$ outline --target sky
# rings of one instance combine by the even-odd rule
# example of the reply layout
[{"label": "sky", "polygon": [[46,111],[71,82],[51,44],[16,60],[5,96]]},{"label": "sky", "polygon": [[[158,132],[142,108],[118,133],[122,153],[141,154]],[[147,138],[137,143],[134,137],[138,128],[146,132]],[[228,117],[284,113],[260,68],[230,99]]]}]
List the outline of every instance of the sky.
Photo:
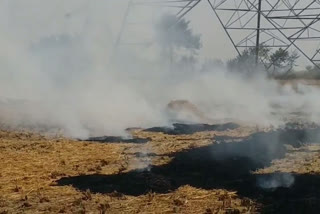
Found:
[{"label": "sky", "polygon": [[188,14],[187,14],[186,18],[190,20],[192,28],[196,32],[201,33],[202,36],[203,48],[201,52],[202,57],[214,58],[226,60],[235,57],[237,54],[235,50],[219,22],[217,18],[211,9],[206,1],[202,1],[197,7]]},{"label": "sky", "polygon": [[[128,0],[89,0],[53,0],[30,0],[26,1],[22,0],[0,0],[2,23],[2,29],[7,28],[6,32],[10,34],[24,34],[27,39],[37,40],[41,37],[58,34],[64,31],[66,34],[80,33],[82,25],[88,24],[101,25],[101,28],[109,29],[110,35],[114,41],[119,33],[121,24],[128,4]],[[218,22],[213,12],[211,11],[207,2],[203,1],[186,16],[186,19],[191,20],[190,24],[194,32],[202,35],[202,39],[203,47],[199,54],[203,58],[221,58],[225,59],[232,58],[236,54],[230,42],[227,38],[221,26]],[[140,7],[141,13],[133,12],[136,19],[143,13],[147,19],[150,17],[147,11],[151,8]],[[95,19],[90,23],[86,23],[86,16],[91,16],[94,12]],[[155,14],[159,12],[161,11],[154,11]],[[10,27],[7,21],[10,20]],[[135,27],[139,30],[139,26]]]},{"label": "sky", "polygon": [[[101,28],[101,32],[96,32],[97,34],[101,33],[101,36],[109,36],[108,41],[115,42],[120,31],[121,26],[128,4],[129,0],[34,0],[0,0],[0,9],[1,15],[0,25],[2,33],[4,32],[9,37],[17,35],[25,35],[25,40],[31,40],[36,41],[42,37],[55,35],[63,33],[69,34],[81,34],[83,30],[93,25]],[[227,60],[236,56],[237,54],[235,50],[215,15],[211,9],[207,1],[203,1],[184,17],[190,21],[190,24],[194,32],[202,35],[202,41],[203,45],[202,49],[199,53],[199,57],[204,60],[208,58],[213,58]],[[128,19],[133,20],[138,20],[142,22],[150,23],[151,19],[165,12],[159,8],[145,7],[142,6],[137,9],[132,9]],[[125,30],[130,31],[128,34],[132,37],[132,31],[137,31],[137,37],[141,39],[141,32],[146,29],[141,25],[126,26]],[[313,49],[312,43],[304,43],[306,49]]]},{"label": "sky", "polygon": [[[207,1],[202,1],[192,10],[184,18],[190,21],[190,25],[195,34],[201,34],[201,38],[203,46],[199,53],[199,57],[203,59],[211,58],[222,59],[226,60],[232,58],[237,55],[237,54],[230,41],[224,31],[217,18],[211,9]],[[142,8],[140,9],[145,11],[151,8]],[[121,7],[119,4],[119,10]],[[121,10],[125,10],[124,8]],[[161,13],[160,11],[157,12]]]}]

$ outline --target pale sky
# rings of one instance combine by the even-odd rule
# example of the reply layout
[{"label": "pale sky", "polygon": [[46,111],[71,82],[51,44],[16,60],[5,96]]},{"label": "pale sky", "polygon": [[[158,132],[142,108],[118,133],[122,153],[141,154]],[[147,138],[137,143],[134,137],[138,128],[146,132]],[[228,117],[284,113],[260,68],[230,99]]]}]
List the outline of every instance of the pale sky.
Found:
[{"label": "pale sky", "polygon": [[209,6],[207,1],[203,1],[185,17],[191,21],[191,25],[195,32],[202,34],[203,47],[201,51],[201,56],[208,57],[220,59],[228,59],[232,58],[237,55],[237,53],[231,43],[219,22],[218,22],[217,18],[214,13]]},{"label": "pale sky", "polygon": [[[36,41],[42,37],[67,33],[70,34],[83,33],[85,25],[92,29],[97,34],[103,35],[107,34],[114,42],[120,29],[121,23],[128,4],[128,0],[27,0],[0,0],[0,36],[15,37],[17,41],[29,40]],[[191,25],[194,32],[202,35],[202,39],[203,47],[199,55],[203,59],[207,58],[230,59],[237,55],[231,43],[210,7],[207,1],[203,1],[185,17],[191,21]],[[140,12],[136,13],[135,18],[150,19],[149,17],[155,16],[158,11],[148,10],[148,8],[140,8]],[[141,33],[143,30],[137,27],[136,31]]]},{"label": "pale sky", "polygon": [[[8,34],[13,34],[19,37],[18,39],[27,39],[36,40],[44,36],[48,36],[56,34],[78,32],[85,22],[88,16],[94,17],[89,24],[101,25],[101,28],[108,28],[111,33],[114,40],[120,29],[122,19],[127,6],[128,0],[71,0],[0,0],[0,32]],[[191,21],[191,25],[195,33],[202,34],[203,47],[199,55],[204,58],[230,58],[237,55],[217,20],[213,12],[211,11],[207,2],[203,1],[191,12],[185,17]],[[141,8],[141,14],[136,15],[148,14],[147,8]],[[65,14],[72,14],[67,20]]]}]

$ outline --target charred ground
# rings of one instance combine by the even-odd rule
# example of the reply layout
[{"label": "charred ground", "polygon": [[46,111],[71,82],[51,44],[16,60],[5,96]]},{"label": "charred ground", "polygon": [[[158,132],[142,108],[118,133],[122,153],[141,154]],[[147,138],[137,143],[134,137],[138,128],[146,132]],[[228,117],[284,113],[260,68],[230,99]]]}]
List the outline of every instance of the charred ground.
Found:
[{"label": "charred ground", "polygon": [[[248,127],[226,126],[230,128],[215,130],[199,130],[188,134],[155,132],[164,131],[158,128],[151,131],[143,130],[133,130],[134,139],[148,139],[142,143],[130,143],[117,138],[107,138],[117,142],[109,143],[80,142],[64,139],[47,138],[31,134],[2,132],[0,144],[2,170],[0,179],[5,185],[0,188],[2,193],[0,210],[5,213],[63,212],[70,213],[80,212],[107,213],[175,213],[252,213],[256,212],[275,213],[318,213],[320,194],[320,160],[319,131],[318,127],[302,127],[292,124],[286,128],[274,131],[268,130],[258,130]],[[193,129],[184,125],[187,131]]]}]

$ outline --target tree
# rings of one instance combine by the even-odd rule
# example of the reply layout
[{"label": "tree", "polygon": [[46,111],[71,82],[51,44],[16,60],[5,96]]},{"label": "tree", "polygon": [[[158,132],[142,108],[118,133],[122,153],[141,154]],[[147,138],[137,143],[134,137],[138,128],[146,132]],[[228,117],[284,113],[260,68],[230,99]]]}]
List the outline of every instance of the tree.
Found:
[{"label": "tree", "polygon": [[306,67],[306,72],[304,73],[304,77],[306,78],[319,79],[320,77],[320,66],[319,63],[317,67],[316,65],[312,66],[310,65]]},{"label": "tree", "polygon": [[174,15],[165,15],[160,18],[159,22],[155,25],[156,27],[155,32],[156,30],[156,40],[162,49],[163,55],[168,56],[172,64],[174,60],[173,59],[174,54],[178,51],[187,52],[190,56],[183,55],[181,60],[185,61],[188,58],[194,60],[194,56],[196,55],[198,50],[201,49],[202,45],[201,40],[201,36],[197,34],[194,34],[189,25],[191,21],[187,21],[184,19],[179,19]]},{"label": "tree", "polygon": [[225,70],[225,64],[222,60],[218,59],[206,59],[202,64],[200,71],[202,72],[206,72],[210,71],[209,72],[213,70],[213,68],[218,70]]},{"label": "tree", "polygon": [[250,48],[243,51],[240,55],[233,59],[229,60],[227,67],[232,71],[240,71],[245,72],[250,74],[258,69],[262,69],[267,71],[269,76],[275,76],[281,74],[287,74],[292,72],[294,66],[296,66],[295,62],[299,57],[297,53],[295,52],[290,53],[286,50],[281,48],[277,49],[276,51],[272,53],[270,48],[265,47],[261,46],[259,49],[259,58],[260,60],[257,66],[256,59],[256,48]]},{"label": "tree", "polygon": [[190,28],[189,26],[190,22],[191,21],[187,21],[184,19],[180,19],[180,20],[174,15],[164,15],[156,25],[156,32],[157,40],[161,45],[168,46],[173,46],[178,49],[183,48],[190,51],[195,51],[199,50],[202,46],[201,42],[200,35],[194,34]]},{"label": "tree", "polygon": [[[245,49],[242,53],[235,58],[228,61],[227,64],[227,68],[231,71],[239,71],[247,74],[251,74],[257,70],[258,69],[263,67],[261,63],[256,64],[256,49],[254,48],[248,48],[250,49]],[[269,56],[270,49],[264,47],[260,47],[259,52],[259,58],[266,60]]]},{"label": "tree", "polygon": [[287,73],[290,73],[295,65],[296,60],[300,57],[299,56],[296,52],[294,52],[290,54],[287,50],[280,48],[279,49],[274,52],[274,53],[270,55],[270,59],[269,62],[271,66],[273,69],[270,71],[270,68],[269,71],[270,72],[273,72],[270,74],[274,75],[276,71],[284,72],[283,71]]},{"label": "tree", "polygon": [[306,66],[306,71],[312,73],[319,73],[320,71],[320,67],[319,69],[320,65],[318,63],[318,66],[314,65],[315,66],[308,65],[310,66]]}]

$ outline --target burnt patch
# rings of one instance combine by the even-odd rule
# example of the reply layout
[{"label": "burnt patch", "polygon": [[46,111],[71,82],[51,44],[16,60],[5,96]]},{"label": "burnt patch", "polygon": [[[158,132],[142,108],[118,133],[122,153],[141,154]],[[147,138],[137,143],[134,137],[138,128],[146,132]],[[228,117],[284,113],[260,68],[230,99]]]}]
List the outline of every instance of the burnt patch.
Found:
[{"label": "burnt patch", "polygon": [[189,124],[175,123],[172,128],[170,127],[155,127],[143,130],[149,132],[161,132],[165,134],[174,135],[180,135],[193,134],[198,132],[209,131],[222,131],[231,130],[235,129],[239,127],[239,125],[234,123],[218,124],[213,125],[203,124]]},{"label": "burnt patch", "polygon": [[320,143],[320,128],[318,127],[316,128],[303,129],[291,128],[286,128],[285,131],[279,132],[279,141],[290,141],[290,145],[295,146],[293,147],[298,147],[304,144],[311,143]]},{"label": "burnt patch", "polygon": [[127,139],[122,137],[116,136],[103,136],[101,137],[92,137],[84,141],[96,142],[105,143],[126,143],[139,144],[143,144],[148,142],[152,140],[149,138],[133,138]]},{"label": "burnt patch", "polygon": [[[70,177],[63,178],[57,181],[58,185],[71,185],[76,188],[83,191],[89,190],[94,193],[111,194],[115,192],[123,194],[137,196],[145,194],[151,191],[159,193],[167,193],[185,185],[189,185],[203,189],[226,189],[232,191],[236,191],[240,197],[249,198],[261,203],[264,205],[260,211],[263,213],[319,213],[320,207],[320,175],[316,174],[293,174],[277,173],[258,175],[251,173],[254,171],[271,165],[272,160],[284,158],[287,151],[285,146],[286,144],[298,147],[302,143],[315,142],[319,140],[316,134],[311,140],[307,134],[301,135],[299,130],[297,138],[291,138],[296,134],[295,130],[287,129],[265,133],[265,132],[256,133],[241,141],[221,143],[183,151],[175,154],[171,162],[165,165],[131,171],[126,173],[113,175],[103,175],[99,174]],[[317,129],[305,129],[304,133],[315,133]]]},{"label": "burnt patch", "polygon": [[135,170],[122,175],[121,174],[112,176],[96,174],[94,175],[90,175],[78,176],[70,178],[63,178],[58,181],[58,185],[71,185],[75,187],[80,190],[84,191],[89,190],[94,193],[99,193],[110,194],[116,192],[123,194],[137,196],[145,194],[151,191],[161,193],[166,193],[171,190],[173,190],[172,182],[165,177],[161,175],[148,171],[140,170]]},{"label": "burnt patch", "polygon": [[[261,211],[264,213],[319,213],[320,207],[320,175],[316,174],[290,174],[294,180],[293,184],[289,187],[284,185],[284,186],[273,189],[265,189],[262,191],[257,192],[255,198],[262,202],[265,205]],[[271,177],[288,176],[284,173],[272,173],[274,174],[258,175],[256,181],[259,181],[260,176],[267,177]]]}]

